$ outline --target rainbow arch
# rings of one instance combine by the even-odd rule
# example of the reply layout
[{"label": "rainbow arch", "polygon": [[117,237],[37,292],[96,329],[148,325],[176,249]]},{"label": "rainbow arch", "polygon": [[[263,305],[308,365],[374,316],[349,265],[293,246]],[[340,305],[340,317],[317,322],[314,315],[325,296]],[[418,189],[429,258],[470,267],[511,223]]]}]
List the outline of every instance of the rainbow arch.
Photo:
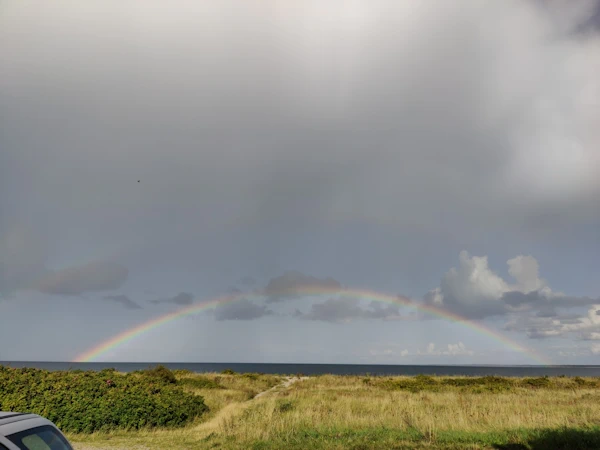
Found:
[{"label": "rainbow arch", "polygon": [[[532,349],[525,347],[512,339],[478,322],[472,321],[462,316],[435,306],[414,302],[402,297],[369,290],[313,286],[308,286],[293,290],[293,295],[309,297],[326,296],[334,296],[340,298],[358,298],[410,308],[442,319],[457,323],[482,335],[487,336],[503,345],[503,346],[524,354],[537,363],[544,365],[553,365],[551,361],[543,355]],[[241,293],[222,296],[194,304],[149,320],[122,332],[100,343],[78,355],[72,362],[91,362],[106,353],[148,332],[177,319],[213,309],[219,306],[246,299],[264,299],[266,295],[255,293]]]}]

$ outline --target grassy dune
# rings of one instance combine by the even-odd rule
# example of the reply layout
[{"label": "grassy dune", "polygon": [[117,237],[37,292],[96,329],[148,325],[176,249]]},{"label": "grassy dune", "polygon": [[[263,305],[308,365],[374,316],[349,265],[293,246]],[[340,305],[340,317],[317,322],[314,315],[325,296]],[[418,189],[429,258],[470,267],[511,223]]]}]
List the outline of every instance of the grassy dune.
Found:
[{"label": "grassy dune", "polygon": [[[179,429],[101,433],[70,436],[77,449],[318,449],[432,448],[453,449],[600,449],[600,379],[550,378],[513,379],[490,377],[477,378],[445,377],[381,377],[321,376],[300,380],[286,387],[281,385],[283,378],[269,375],[180,374],[176,378],[187,390],[203,396],[210,411],[195,423]],[[267,394],[254,399],[257,393],[269,389]]]}]

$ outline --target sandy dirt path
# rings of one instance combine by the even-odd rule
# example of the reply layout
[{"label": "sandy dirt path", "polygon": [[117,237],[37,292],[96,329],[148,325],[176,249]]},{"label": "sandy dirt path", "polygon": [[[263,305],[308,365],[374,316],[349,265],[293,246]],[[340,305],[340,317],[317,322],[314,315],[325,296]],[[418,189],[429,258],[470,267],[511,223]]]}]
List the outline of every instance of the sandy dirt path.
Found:
[{"label": "sandy dirt path", "polygon": [[296,382],[304,380],[310,377],[285,377],[283,382],[275,386],[256,395],[253,400],[261,397],[275,391],[282,389],[286,389]]}]

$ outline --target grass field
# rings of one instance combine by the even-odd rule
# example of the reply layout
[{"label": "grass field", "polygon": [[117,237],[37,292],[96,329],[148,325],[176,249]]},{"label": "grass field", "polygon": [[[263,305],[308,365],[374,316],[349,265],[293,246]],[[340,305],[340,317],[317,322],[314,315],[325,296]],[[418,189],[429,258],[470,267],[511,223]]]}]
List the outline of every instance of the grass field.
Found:
[{"label": "grass field", "polygon": [[[239,375],[177,373],[178,382],[188,390],[203,396],[210,411],[195,423],[179,429],[162,430],[120,431],[69,436],[77,450],[100,449],[385,449],[420,448],[464,449],[600,449],[600,380],[562,377],[519,379],[488,377],[479,378],[318,376],[299,380],[284,387],[284,377],[251,374]],[[256,393],[269,391],[255,399]]]}]

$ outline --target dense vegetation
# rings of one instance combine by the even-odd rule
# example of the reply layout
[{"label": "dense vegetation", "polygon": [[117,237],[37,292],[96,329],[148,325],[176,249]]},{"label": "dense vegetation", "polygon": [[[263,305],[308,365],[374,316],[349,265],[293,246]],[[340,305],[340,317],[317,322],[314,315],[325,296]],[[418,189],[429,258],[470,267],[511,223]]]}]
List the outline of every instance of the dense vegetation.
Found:
[{"label": "dense vegetation", "polygon": [[17,369],[0,366],[0,410],[26,412],[39,414],[53,421],[64,431],[90,433],[96,431],[106,431],[118,429],[135,429],[161,427],[176,427],[186,425],[208,410],[202,397],[185,391],[177,382],[175,376],[166,368],[160,366],[150,370],[127,374],[121,374],[111,369],[98,372],[77,370],[52,372],[29,368]]}]

